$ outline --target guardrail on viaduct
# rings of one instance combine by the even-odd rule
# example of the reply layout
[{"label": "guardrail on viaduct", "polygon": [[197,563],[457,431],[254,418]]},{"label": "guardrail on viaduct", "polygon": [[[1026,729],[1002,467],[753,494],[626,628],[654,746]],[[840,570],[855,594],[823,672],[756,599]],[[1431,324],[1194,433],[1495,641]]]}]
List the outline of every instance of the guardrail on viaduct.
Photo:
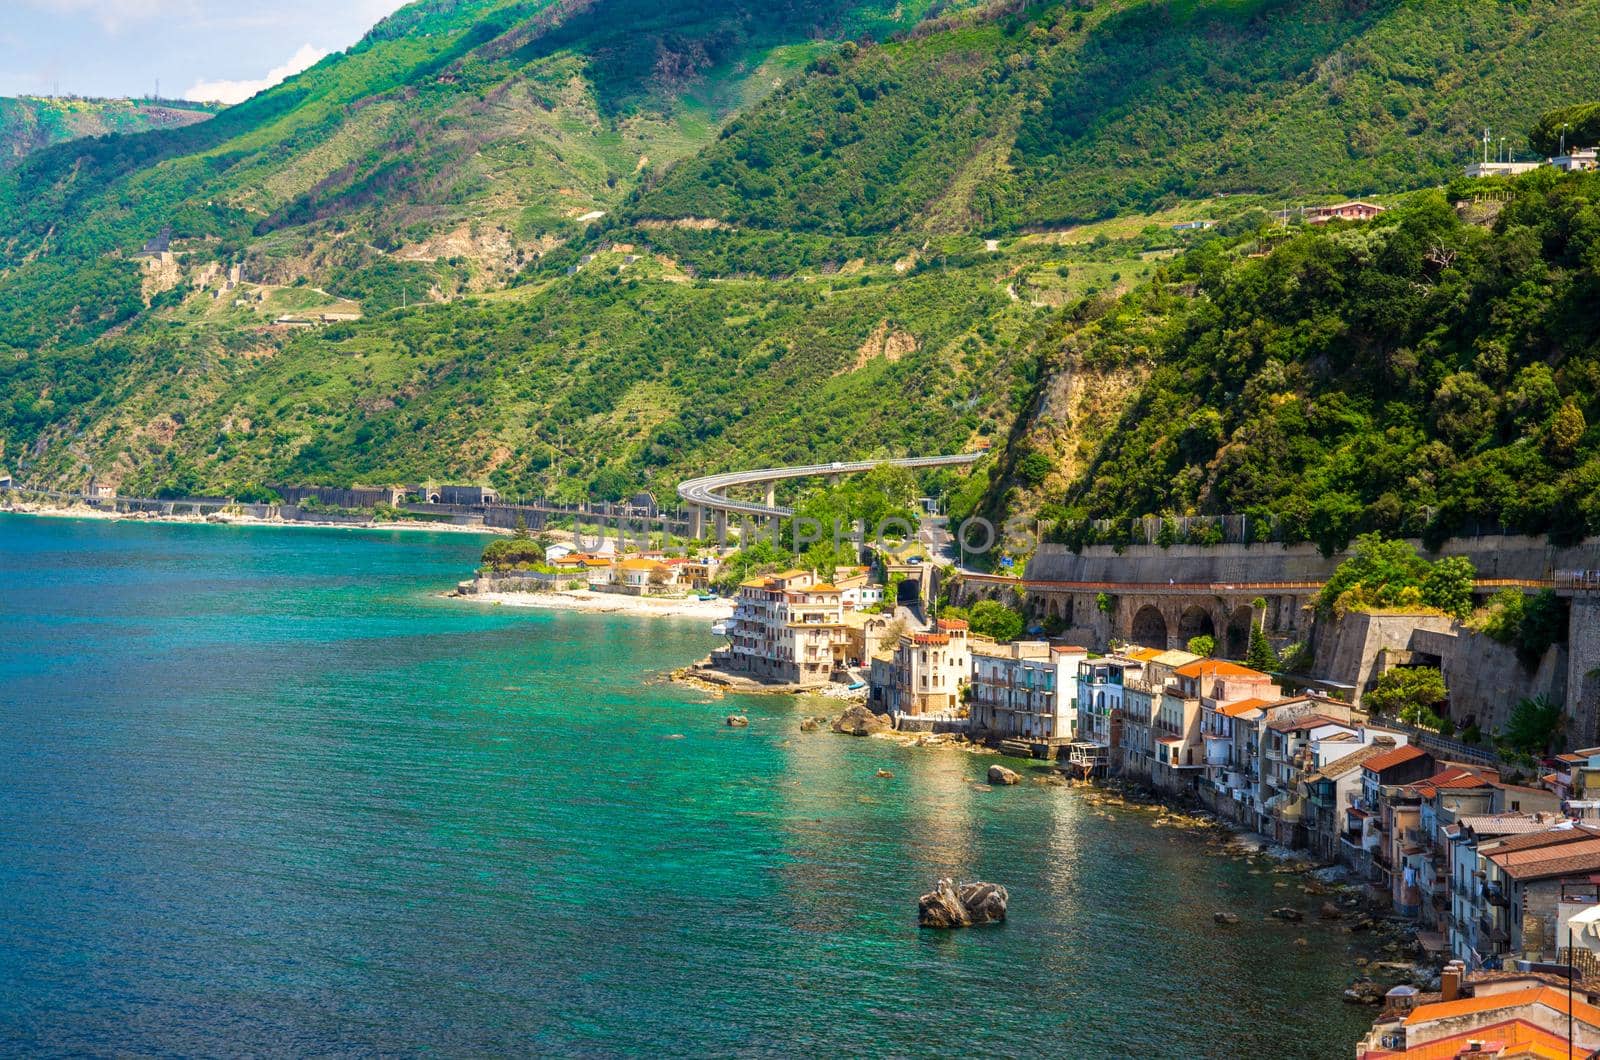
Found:
[{"label": "guardrail on viaduct", "polygon": [[[983,452],[962,454],[866,461],[843,462],[731,472],[688,480],[679,485],[677,493],[689,508],[691,537],[703,537],[705,513],[711,512],[715,520],[719,539],[725,535],[728,515],[748,516],[764,522],[794,515],[793,509],[775,504],[777,482],[820,476],[835,478],[848,474],[864,473],[885,464],[914,470],[950,466],[963,466],[975,463],[984,456]],[[727,495],[728,490],[753,485],[765,486],[764,503],[735,500]]]}]

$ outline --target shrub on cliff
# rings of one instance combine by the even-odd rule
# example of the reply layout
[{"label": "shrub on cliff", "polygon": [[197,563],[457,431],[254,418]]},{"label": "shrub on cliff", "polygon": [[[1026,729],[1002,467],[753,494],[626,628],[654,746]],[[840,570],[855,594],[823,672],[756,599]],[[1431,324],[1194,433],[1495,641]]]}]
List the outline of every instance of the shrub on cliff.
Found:
[{"label": "shrub on cliff", "polygon": [[1435,709],[1446,701],[1448,693],[1441,673],[1437,668],[1417,667],[1399,667],[1388,671],[1380,677],[1376,687],[1364,697],[1364,702],[1371,711],[1395,717],[1401,722],[1436,731],[1443,728],[1444,722]]},{"label": "shrub on cliff", "polygon": [[1341,614],[1352,611],[1416,608],[1431,608],[1462,619],[1470,612],[1476,573],[1471,563],[1463,557],[1447,557],[1431,564],[1420,556],[1412,545],[1402,540],[1386,540],[1378,533],[1358,537],[1353,553],[1341,563],[1315,599],[1319,610]]}]

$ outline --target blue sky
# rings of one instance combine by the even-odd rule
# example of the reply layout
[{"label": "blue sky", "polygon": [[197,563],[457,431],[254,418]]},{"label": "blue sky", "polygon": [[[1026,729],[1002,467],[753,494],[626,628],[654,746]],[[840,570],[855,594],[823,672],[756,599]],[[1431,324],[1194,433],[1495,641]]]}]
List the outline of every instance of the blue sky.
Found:
[{"label": "blue sky", "polygon": [[0,0],[0,96],[60,93],[99,96],[141,96],[153,93],[158,78],[162,96],[236,101],[332,52],[352,45],[377,20],[404,4],[402,0],[31,0]]}]

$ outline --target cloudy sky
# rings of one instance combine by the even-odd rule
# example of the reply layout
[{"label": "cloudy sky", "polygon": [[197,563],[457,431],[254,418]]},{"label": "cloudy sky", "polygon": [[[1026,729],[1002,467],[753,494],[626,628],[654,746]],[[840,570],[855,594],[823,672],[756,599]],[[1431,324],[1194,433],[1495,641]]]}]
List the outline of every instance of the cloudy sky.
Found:
[{"label": "cloudy sky", "polygon": [[324,54],[353,45],[375,21],[401,6],[406,0],[57,0],[0,0],[0,96],[60,93],[99,96],[140,96],[154,93],[158,79],[162,96],[237,101],[313,63]]}]

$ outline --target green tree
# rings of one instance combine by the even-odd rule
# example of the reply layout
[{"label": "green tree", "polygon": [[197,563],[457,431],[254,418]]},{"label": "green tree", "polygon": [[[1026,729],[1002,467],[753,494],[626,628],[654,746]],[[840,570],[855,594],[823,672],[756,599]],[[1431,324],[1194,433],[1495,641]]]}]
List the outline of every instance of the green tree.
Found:
[{"label": "green tree", "polygon": [[1550,430],[1550,447],[1553,455],[1563,461],[1570,460],[1581,441],[1587,429],[1586,420],[1582,411],[1574,401],[1569,400],[1561,405],[1554,416]]},{"label": "green tree", "polygon": [[1393,716],[1402,722],[1436,730],[1441,727],[1441,719],[1436,710],[1447,698],[1448,693],[1441,673],[1437,668],[1419,667],[1401,667],[1389,670],[1380,677],[1375,688],[1364,697],[1365,704],[1373,712]]},{"label": "green tree", "polygon": [[998,601],[984,600],[973,605],[967,613],[971,632],[1002,642],[1014,641],[1021,637],[1025,629],[1025,619],[1022,613]]},{"label": "green tree", "polygon": [[1186,646],[1189,653],[1204,657],[1210,657],[1215,654],[1217,645],[1213,636],[1203,634],[1190,638]]},{"label": "green tree", "polygon": [[1522,754],[1537,755],[1550,751],[1562,728],[1563,718],[1561,706],[1542,696],[1521,699],[1515,706],[1508,720],[1503,743]]},{"label": "green tree", "polygon": [[1281,665],[1281,660],[1262,629],[1258,624],[1252,627],[1246,661],[1246,665],[1253,669],[1267,673],[1276,672]]},{"label": "green tree", "polygon": [[1465,619],[1472,611],[1474,590],[1476,582],[1476,570],[1466,557],[1455,556],[1441,559],[1431,564],[1422,579],[1421,589],[1423,602],[1459,619]]}]

